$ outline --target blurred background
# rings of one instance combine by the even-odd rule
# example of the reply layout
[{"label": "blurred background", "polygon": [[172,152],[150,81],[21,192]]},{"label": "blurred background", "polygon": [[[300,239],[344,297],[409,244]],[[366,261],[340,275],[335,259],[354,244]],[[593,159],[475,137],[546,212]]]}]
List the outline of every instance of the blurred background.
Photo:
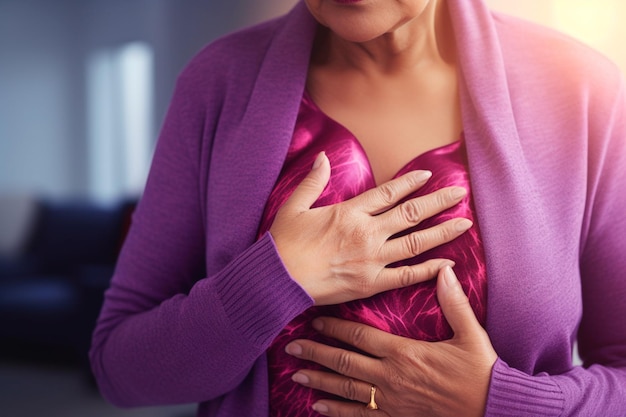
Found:
[{"label": "blurred background", "polygon": [[[179,71],[202,46],[224,33],[286,12],[296,0],[0,0],[0,416],[128,416],[181,417],[193,415],[193,405],[120,411],[102,402],[95,389],[85,362],[89,336],[133,208],[143,189],[155,141]],[[626,51],[620,40],[626,39],[626,26],[618,23],[626,18],[626,2],[618,0],[486,0],[493,9],[512,14],[564,31],[606,54],[626,72]]]}]

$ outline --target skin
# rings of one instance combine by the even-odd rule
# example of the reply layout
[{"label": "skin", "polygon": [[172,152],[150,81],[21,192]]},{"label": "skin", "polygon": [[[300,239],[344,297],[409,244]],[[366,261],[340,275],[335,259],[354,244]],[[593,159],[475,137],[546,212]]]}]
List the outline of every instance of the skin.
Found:
[{"label": "skin", "polygon": [[[339,417],[372,416],[412,417],[417,416],[483,416],[491,370],[497,356],[484,329],[479,324],[459,283],[450,267],[446,266],[440,272],[437,284],[437,295],[444,313],[454,332],[453,339],[440,342],[423,342],[392,335],[368,326],[334,318],[318,318],[312,326],[325,335],[352,345],[370,356],[328,346],[307,340],[297,340],[286,346],[286,352],[294,356],[321,364],[334,372],[302,370],[293,375],[293,380],[303,385],[337,395],[351,401],[321,400],[312,406],[320,414]],[[380,410],[367,410],[363,404],[369,401],[371,384],[377,386],[376,401]]]},{"label": "skin", "polygon": [[[355,134],[368,155],[378,187],[348,201],[331,206],[311,209],[330,177],[330,163],[322,152],[310,173],[279,212],[270,230],[287,270],[319,305],[345,302],[430,279],[438,275],[437,294],[444,313],[454,332],[453,340],[429,343],[399,337],[360,324],[332,318],[319,318],[314,324],[323,334],[351,344],[371,357],[305,340],[295,341],[286,347],[288,353],[326,366],[331,372],[301,370],[293,376],[295,382],[345,398],[346,401],[320,401],[313,406],[321,414],[332,416],[356,416],[387,415],[396,417],[421,415],[436,416],[482,416],[484,412],[491,370],[497,356],[484,329],[479,325],[447,260],[432,260],[410,267],[394,269],[385,268],[390,262],[407,258],[454,239],[472,225],[467,219],[455,219],[400,239],[388,240],[390,236],[458,203],[464,194],[458,187],[452,187],[396,205],[406,195],[420,187],[427,179],[423,172],[414,172],[388,182],[405,163],[422,152],[458,140],[461,129],[453,42],[447,35],[445,2],[433,0],[367,0],[347,5],[328,0],[306,0],[307,7],[322,26],[315,44],[306,88],[320,108]],[[371,384],[378,388],[376,397],[380,410],[367,410],[363,405],[369,401]]]},{"label": "skin", "polygon": [[332,0],[308,0],[307,4],[315,17],[322,23],[315,42],[307,82],[307,90],[315,102],[324,112],[347,128],[358,138],[368,157],[377,183],[381,184],[393,177],[398,170],[416,156],[431,149],[449,144],[459,139],[462,128],[454,43],[449,31],[445,3],[425,0],[363,0],[355,5],[344,6],[335,4]]},{"label": "skin", "polygon": [[453,219],[430,228],[415,232],[401,238],[389,240],[392,235],[420,223],[420,221],[457,204],[467,193],[463,187],[448,187],[425,196],[413,199],[396,206],[403,197],[422,186],[430,176],[430,172],[415,171],[380,186],[343,203],[311,209],[312,205],[323,191],[330,177],[330,163],[325,154],[321,153],[309,174],[280,209],[270,230],[281,258],[291,277],[299,283],[315,301],[316,305],[335,304],[368,297],[384,291],[411,285],[433,278],[442,266],[454,264],[450,260],[433,259],[421,264],[398,268],[387,268],[389,264],[402,259],[410,258],[440,244],[453,240],[472,226],[472,222],[467,219]]}]

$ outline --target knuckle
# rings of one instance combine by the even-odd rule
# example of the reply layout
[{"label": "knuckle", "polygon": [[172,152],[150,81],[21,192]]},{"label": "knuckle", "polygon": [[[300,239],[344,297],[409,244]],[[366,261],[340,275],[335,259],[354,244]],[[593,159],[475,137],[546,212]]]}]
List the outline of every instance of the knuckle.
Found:
[{"label": "knuckle", "polygon": [[396,357],[400,357],[410,361],[411,362],[419,361],[420,356],[422,355],[422,351],[419,347],[419,344],[416,345],[412,339],[408,341],[402,341],[396,344],[393,348],[393,352]]},{"label": "knuckle", "polygon": [[365,245],[369,242],[370,238],[370,234],[368,228],[361,224],[355,224],[352,229],[350,234],[353,241],[358,245]]},{"label": "knuckle", "polygon": [[351,378],[347,378],[343,383],[341,389],[342,393],[341,395],[345,398],[350,400],[355,401],[359,399],[358,396],[356,382]]},{"label": "knuckle", "polygon": [[378,191],[381,199],[384,205],[391,205],[397,201],[398,192],[392,183],[386,183],[378,187]]},{"label": "knuckle", "polygon": [[365,327],[361,326],[356,326],[350,331],[349,336],[349,340],[350,344],[357,347],[362,346],[365,341],[367,337]]},{"label": "knuckle", "polygon": [[372,232],[366,223],[359,218],[349,206],[339,204],[334,207],[331,220],[329,227],[337,232],[347,246],[352,246],[361,247],[368,244],[372,237]]},{"label": "knuckle", "polygon": [[409,253],[413,255],[416,256],[420,254],[424,251],[425,244],[423,234],[416,232],[410,234],[406,236],[405,242],[406,242],[408,254]]},{"label": "knuckle", "polygon": [[415,358],[416,356],[419,352],[419,350],[415,349],[414,345],[410,343],[400,343],[396,348],[396,353],[401,357],[411,358]]},{"label": "knuckle", "polygon": [[400,206],[402,216],[405,221],[411,224],[418,224],[422,219],[422,209],[417,201],[411,200],[404,203]]},{"label": "knuckle", "polygon": [[405,287],[409,286],[413,284],[417,281],[417,275],[414,269],[408,266],[403,266],[398,268],[399,276],[399,283],[401,287]]},{"label": "knuckle", "polygon": [[375,293],[375,287],[372,283],[368,278],[364,276],[357,280],[355,287],[357,291],[357,296],[360,298],[365,297],[369,297]]},{"label": "knuckle", "polygon": [[351,352],[346,351],[342,351],[337,358],[336,369],[340,374],[345,375],[349,375],[353,368],[353,362]]}]

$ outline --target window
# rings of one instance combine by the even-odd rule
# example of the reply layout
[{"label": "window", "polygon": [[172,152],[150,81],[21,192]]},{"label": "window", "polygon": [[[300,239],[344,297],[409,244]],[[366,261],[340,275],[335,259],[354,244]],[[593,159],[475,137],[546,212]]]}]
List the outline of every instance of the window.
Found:
[{"label": "window", "polygon": [[153,122],[152,106],[153,98],[153,52],[148,44],[141,42],[133,42],[117,48],[98,50],[89,57],[87,64],[87,103],[89,187],[92,198],[102,202],[113,202],[119,199],[138,196],[142,191],[148,170],[152,152]]}]

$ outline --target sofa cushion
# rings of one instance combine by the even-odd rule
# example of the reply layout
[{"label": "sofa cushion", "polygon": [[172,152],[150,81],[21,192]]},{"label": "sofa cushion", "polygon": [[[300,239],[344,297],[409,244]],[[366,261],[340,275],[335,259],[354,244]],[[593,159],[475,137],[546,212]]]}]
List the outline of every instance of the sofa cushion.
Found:
[{"label": "sofa cushion", "polygon": [[42,204],[29,252],[43,263],[46,270],[55,273],[72,272],[68,269],[85,264],[110,264],[115,262],[119,245],[122,215],[119,207],[103,207],[90,203],[69,203],[65,202],[61,204],[50,203]]}]

